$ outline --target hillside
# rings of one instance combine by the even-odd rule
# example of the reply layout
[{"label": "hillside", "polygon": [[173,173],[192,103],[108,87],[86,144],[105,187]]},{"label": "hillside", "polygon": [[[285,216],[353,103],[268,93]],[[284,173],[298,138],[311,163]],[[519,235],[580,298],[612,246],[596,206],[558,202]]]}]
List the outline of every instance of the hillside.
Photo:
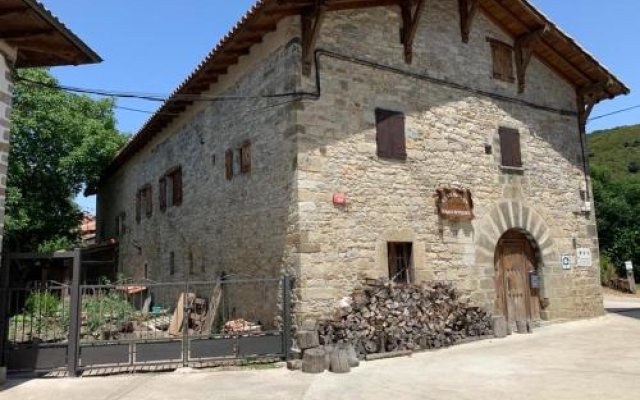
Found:
[{"label": "hillside", "polygon": [[[588,136],[588,144],[590,165],[598,167],[604,167],[610,170],[613,177],[617,180],[631,179],[640,182],[640,125],[613,128],[609,130],[596,131]],[[630,172],[630,166],[633,163],[637,164],[639,170],[634,173]]]}]

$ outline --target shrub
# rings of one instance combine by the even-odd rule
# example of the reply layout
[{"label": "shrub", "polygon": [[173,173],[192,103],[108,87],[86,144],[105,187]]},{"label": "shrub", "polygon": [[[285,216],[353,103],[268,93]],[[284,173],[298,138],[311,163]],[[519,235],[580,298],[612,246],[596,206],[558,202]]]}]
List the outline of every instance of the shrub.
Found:
[{"label": "shrub", "polygon": [[640,165],[639,163],[635,161],[631,161],[628,165],[628,171],[633,174],[640,172]]},{"label": "shrub", "polygon": [[25,309],[30,315],[48,317],[54,316],[61,310],[61,304],[58,298],[52,293],[45,291],[37,291],[30,294],[25,303]]}]

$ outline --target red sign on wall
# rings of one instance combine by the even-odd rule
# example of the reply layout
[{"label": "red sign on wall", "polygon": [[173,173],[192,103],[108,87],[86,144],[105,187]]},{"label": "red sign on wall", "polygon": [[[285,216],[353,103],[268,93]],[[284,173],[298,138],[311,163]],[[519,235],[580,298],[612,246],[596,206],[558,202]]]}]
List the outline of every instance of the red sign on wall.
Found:
[{"label": "red sign on wall", "polygon": [[475,218],[473,211],[473,202],[470,190],[464,189],[440,188],[442,189],[437,189],[437,203],[439,215],[444,219],[447,219],[455,221],[469,221]]}]

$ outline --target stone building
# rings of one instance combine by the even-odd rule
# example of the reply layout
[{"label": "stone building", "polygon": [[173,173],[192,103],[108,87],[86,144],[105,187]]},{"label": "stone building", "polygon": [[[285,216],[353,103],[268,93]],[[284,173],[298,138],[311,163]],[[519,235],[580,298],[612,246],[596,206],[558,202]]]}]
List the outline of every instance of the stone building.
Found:
[{"label": "stone building", "polygon": [[47,67],[96,63],[102,61],[99,56],[77,37],[58,19],[35,0],[3,0],[0,4],[0,250],[2,245],[2,237],[4,225],[4,211],[6,184],[10,142],[9,123],[11,108],[14,69],[37,67]]},{"label": "stone building", "polygon": [[360,286],[365,278],[388,277],[399,281],[448,280],[473,297],[477,303],[514,320],[557,320],[595,316],[603,313],[598,267],[598,243],[587,165],[584,130],[587,117],[596,102],[629,92],[625,85],[525,0],[328,1],[260,0],[187,79],[110,164],[98,189],[98,234],[101,239],[119,237],[120,271],[133,277],[160,280],[211,279],[222,271],[243,276],[295,275],[295,308],[298,318],[326,316],[338,301]]}]

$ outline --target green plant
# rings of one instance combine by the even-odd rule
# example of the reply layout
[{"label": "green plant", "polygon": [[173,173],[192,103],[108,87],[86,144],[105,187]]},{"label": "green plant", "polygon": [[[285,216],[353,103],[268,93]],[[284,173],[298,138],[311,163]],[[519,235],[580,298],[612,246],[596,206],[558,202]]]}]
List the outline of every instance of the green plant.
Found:
[{"label": "green plant", "polygon": [[35,291],[30,294],[25,303],[25,309],[29,315],[40,317],[52,317],[57,315],[60,310],[61,304],[58,298],[50,292],[46,291]]},{"label": "green plant", "polygon": [[120,296],[118,292],[112,291],[100,290],[92,295],[84,297],[82,310],[86,315],[86,322],[87,326],[92,333],[96,333],[102,327],[108,324],[116,324],[125,322],[130,320],[134,317],[135,310],[131,304],[125,299]]},{"label": "green plant", "polygon": [[604,286],[609,286],[611,282],[617,275],[615,266],[611,264],[610,260],[607,256],[603,255],[600,258],[600,269],[601,281]]}]

